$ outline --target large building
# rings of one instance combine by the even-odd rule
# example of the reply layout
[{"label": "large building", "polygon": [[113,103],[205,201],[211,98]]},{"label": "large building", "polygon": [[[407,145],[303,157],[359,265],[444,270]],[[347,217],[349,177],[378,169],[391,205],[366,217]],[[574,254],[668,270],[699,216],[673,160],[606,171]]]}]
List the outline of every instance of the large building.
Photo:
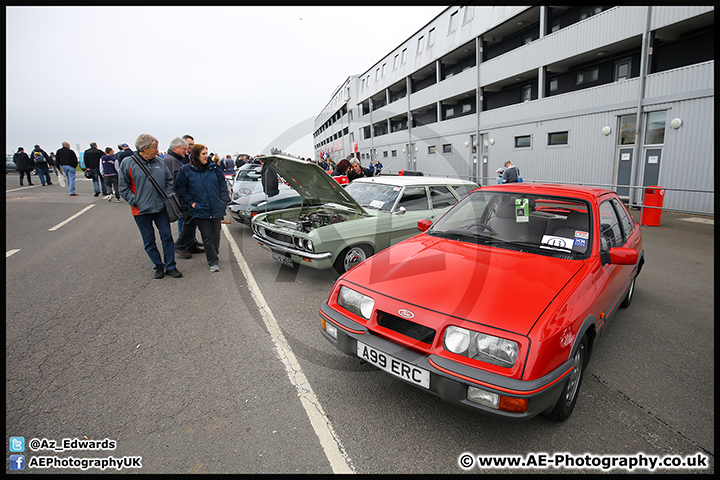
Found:
[{"label": "large building", "polygon": [[666,188],[665,209],[714,215],[714,8],[710,6],[536,6],[530,7],[450,6],[362,74],[349,76],[316,119],[313,139],[316,156],[328,155],[337,160],[354,154],[366,165],[371,160],[380,160],[388,170],[417,170],[426,174],[461,176],[486,184],[495,182],[495,170],[507,160],[518,166],[525,180],[600,185],[617,190],[631,205],[642,204],[643,186],[660,185]]}]

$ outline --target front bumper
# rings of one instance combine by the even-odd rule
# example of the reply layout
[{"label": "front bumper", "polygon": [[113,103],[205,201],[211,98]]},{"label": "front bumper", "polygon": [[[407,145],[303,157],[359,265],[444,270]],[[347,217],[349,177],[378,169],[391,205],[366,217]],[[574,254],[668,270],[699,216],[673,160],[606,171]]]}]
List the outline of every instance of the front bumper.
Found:
[{"label": "front bumper", "polygon": [[231,204],[229,207],[230,213],[232,218],[238,222],[247,225],[251,225],[252,216],[251,216],[250,212],[240,209],[238,205]]},{"label": "front bumper", "polygon": [[[323,303],[319,312],[322,319],[333,324],[337,330],[337,339],[333,337],[321,328],[324,337],[344,353],[357,357],[357,345],[358,341],[410,365],[426,370],[430,372],[430,384],[428,389],[419,386],[411,381],[403,380],[440,397],[445,402],[487,415],[509,420],[521,421],[530,419],[551,409],[557,403],[572,367],[572,361],[570,360],[542,378],[532,381],[525,381],[512,379],[473,368],[436,355],[424,355],[403,347],[376,334]],[[512,413],[496,409],[468,400],[467,395],[469,385],[474,387],[507,397],[528,398],[528,409],[523,413]]]},{"label": "front bumper", "polygon": [[332,252],[312,253],[287,246],[254,233],[252,237],[255,240],[263,247],[271,252],[283,255],[289,256],[295,263],[304,265],[318,269],[325,269],[333,267],[332,256]]}]

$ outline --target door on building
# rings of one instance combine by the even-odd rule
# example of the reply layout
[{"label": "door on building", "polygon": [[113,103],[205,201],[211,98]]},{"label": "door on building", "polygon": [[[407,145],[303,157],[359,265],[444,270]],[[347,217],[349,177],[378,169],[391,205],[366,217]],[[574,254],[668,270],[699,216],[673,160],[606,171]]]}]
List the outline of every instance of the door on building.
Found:
[{"label": "door on building", "polygon": [[619,196],[625,201],[629,201],[631,196],[629,187],[631,184],[633,164],[633,155],[636,138],[636,114],[618,116],[616,133],[616,148],[614,168],[614,178],[613,183],[617,185],[616,190]]},{"label": "door on building", "polygon": [[653,185],[657,185],[659,180],[662,152],[662,147],[664,143],[664,138],[666,125],[667,111],[647,112],[645,125],[644,150],[643,186]]},{"label": "door on building", "polygon": [[644,155],[644,165],[643,186],[658,185],[662,152],[662,148],[645,148]]}]

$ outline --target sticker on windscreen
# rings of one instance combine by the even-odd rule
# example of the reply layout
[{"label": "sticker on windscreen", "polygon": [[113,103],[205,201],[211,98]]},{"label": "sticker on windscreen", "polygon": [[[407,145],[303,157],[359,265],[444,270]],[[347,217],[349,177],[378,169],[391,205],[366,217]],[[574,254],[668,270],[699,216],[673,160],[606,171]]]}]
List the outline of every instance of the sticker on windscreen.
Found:
[{"label": "sticker on windscreen", "polygon": [[575,232],[574,239],[574,246],[576,246],[582,248],[586,248],[587,246],[587,242],[589,238],[589,234],[588,232],[576,230]]}]

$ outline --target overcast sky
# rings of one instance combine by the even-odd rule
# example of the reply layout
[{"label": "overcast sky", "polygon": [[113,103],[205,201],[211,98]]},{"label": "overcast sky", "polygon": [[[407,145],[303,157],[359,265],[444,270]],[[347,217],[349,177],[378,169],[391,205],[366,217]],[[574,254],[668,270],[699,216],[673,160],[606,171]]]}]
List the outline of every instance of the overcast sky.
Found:
[{"label": "overcast sky", "polygon": [[36,143],[48,152],[58,150],[64,140],[84,152],[94,140],[100,149],[126,142],[133,148],[137,135],[148,132],[158,138],[163,152],[174,137],[189,134],[218,154],[268,153],[271,146],[302,157],[312,156],[312,122],[330,100],[334,90],[350,75],[362,73],[438,15],[446,7],[6,7],[6,153],[14,153],[20,145],[29,152]]}]

